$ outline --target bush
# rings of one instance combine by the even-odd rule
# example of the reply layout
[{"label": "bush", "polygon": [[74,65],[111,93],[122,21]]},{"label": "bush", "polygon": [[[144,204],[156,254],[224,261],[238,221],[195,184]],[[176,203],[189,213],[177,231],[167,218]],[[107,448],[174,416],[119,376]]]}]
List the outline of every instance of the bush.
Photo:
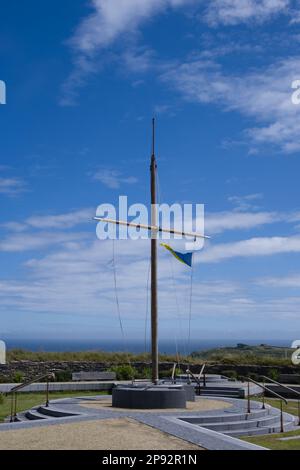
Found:
[{"label": "bush", "polygon": [[13,377],[13,382],[16,383],[22,383],[24,380],[24,376],[22,372],[18,371],[16,371]]},{"label": "bush", "polygon": [[1,392],[0,395],[0,405],[4,403],[4,396]]},{"label": "bush", "polygon": [[135,378],[144,379],[149,379],[150,381],[152,374],[152,372],[150,367],[145,367],[139,372],[138,373],[138,377]]},{"label": "bush", "polygon": [[70,370],[63,370],[59,371],[55,371],[55,381],[60,382],[68,382],[72,380],[72,374]]},{"label": "bush", "polygon": [[119,366],[115,366],[110,369],[110,371],[115,372],[117,380],[131,380],[138,377],[138,373],[137,370],[130,365],[121,365]]},{"label": "bush", "polygon": [[[160,378],[162,379],[167,378],[171,378],[172,376],[173,368],[170,368],[170,369],[163,371],[160,372]],[[175,377],[181,374],[183,374],[183,371],[180,369],[176,368],[176,373]]]},{"label": "bush", "polygon": [[223,375],[229,378],[230,379],[237,380],[238,376],[237,372],[234,370],[225,370],[222,372],[222,376]]},{"label": "bush", "polygon": [[271,369],[267,372],[266,376],[267,376],[271,379],[278,381],[279,375],[279,373],[277,369]]}]

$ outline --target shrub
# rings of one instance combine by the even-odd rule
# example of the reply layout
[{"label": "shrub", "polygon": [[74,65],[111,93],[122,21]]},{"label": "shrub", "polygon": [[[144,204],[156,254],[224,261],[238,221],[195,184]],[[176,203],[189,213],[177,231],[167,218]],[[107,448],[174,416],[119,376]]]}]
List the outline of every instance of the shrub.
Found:
[{"label": "shrub", "polygon": [[1,392],[0,395],[0,405],[4,403],[4,396]]},{"label": "shrub", "polygon": [[118,365],[120,366],[115,366],[110,369],[111,371],[116,373],[117,380],[130,380],[135,378],[138,377],[138,373],[137,370],[130,365]]},{"label": "shrub", "polygon": [[72,374],[70,370],[62,370],[58,371],[55,371],[55,381],[60,382],[68,382],[72,380]]},{"label": "shrub", "polygon": [[234,379],[235,381],[238,377],[238,375],[236,371],[234,370],[225,370],[222,372],[222,376],[223,375],[229,378],[230,379]]},{"label": "shrub", "polygon": [[266,375],[271,379],[275,380],[277,381],[279,377],[279,373],[277,369],[270,369],[267,373]]},{"label": "shrub", "polygon": [[17,370],[14,374],[13,378],[13,382],[16,383],[22,383],[24,380],[24,376],[22,372],[18,371]]},{"label": "shrub", "polygon": [[[173,368],[171,368],[160,372],[160,378],[162,379],[167,378],[171,378],[172,376]],[[177,376],[184,373],[183,372],[182,370],[177,368],[176,371],[176,376]]]},{"label": "shrub", "polygon": [[152,372],[150,367],[145,367],[139,372],[138,373],[138,377],[136,378],[143,379],[151,379],[152,373]]}]

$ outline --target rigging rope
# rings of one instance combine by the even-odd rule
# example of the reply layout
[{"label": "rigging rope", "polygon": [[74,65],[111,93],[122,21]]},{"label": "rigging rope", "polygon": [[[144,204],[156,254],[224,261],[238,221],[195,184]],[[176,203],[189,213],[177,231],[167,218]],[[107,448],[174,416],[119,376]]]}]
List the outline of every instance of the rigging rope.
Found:
[{"label": "rigging rope", "polygon": [[118,294],[117,281],[116,265],[115,258],[115,240],[112,241],[113,251],[113,267],[114,283],[115,297],[117,309],[118,319],[123,341],[124,350],[126,351],[126,342],[122,319],[121,316],[119,298]]},{"label": "rigging rope", "polygon": [[145,337],[144,339],[145,343],[145,347],[144,345],[145,353],[149,352],[147,350],[147,331],[148,325],[149,307],[149,286],[151,267],[151,262],[149,262],[148,271],[147,281],[146,292],[146,309],[145,328],[145,333],[144,331]]},{"label": "rigging rope", "polygon": [[[113,238],[112,242],[113,260],[112,259],[113,271],[114,283],[115,297],[117,309],[119,324],[123,341],[124,352],[126,355],[128,364],[131,368],[131,363],[129,355],[123,323],[121,315],[119,297],[118,292],[117,277],[116,266],[115,245],[115,241]],[[134,378],[132,375],[132,380],[134,380]]]},{"label": "rigging rope", "polygon": [[193,291],[193,272],[194,274],[193,261],[192,263],[191,269],[190,284],[190,290],[189,309],[189,315],[188,334],[188,354],[192,353],[191,352],[190,350],[191,334],[191,328],[192,310]]},{"label": "rigging rope", "polygon": [[[176,303],[177,317],[179,324],[179,331],[182,331],[181,324],[181,319],[179,305],[176,287],[175,283],[175,279],[173,265],[173,258],[170,258],[171,269],[172,277],[172,282],[174,293],[175,301]],[[180,353],[178,345],[178,339],[176,333],[175,335],[175,341],[176,353],[177,361],[180,368],[181,361],[180,358]],[[184,354],[185,352],[185,345],[183,341]]]}]

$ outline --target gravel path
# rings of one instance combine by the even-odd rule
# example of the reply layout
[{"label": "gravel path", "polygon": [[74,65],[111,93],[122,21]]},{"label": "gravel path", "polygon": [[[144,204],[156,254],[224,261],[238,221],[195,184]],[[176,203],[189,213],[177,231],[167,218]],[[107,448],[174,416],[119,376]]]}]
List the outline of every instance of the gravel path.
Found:
[{"label": "gravel path", "polygon": [[0,450],[116,450],[120,449],[125,450],[204,450],[197,446],[148,426],[128,418],[123,418],[119,419],[110,419],[68,424],[61,424],[28,429],[12,430],[1,433],[0,446]]}]

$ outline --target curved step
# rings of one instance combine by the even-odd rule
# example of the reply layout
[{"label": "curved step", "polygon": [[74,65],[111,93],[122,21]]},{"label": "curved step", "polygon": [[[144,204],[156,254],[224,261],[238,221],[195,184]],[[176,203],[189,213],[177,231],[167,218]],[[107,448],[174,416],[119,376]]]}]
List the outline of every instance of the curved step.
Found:
[{"label": "curved step", "polygon": [[[270,427],[262,427],[253,429],[245,430],[234,430],[221,432],[224,434],[227,435],[234,437],[250,436],[263,435],[274,433],[280,433],[281,429],[280,423],[279,425]],[[295,423],[293,422],[286,422],[288,423],[284,423],[284,432],[289,432],[287,431],[295,430]]]},{"label": "curved step", "polygon": [[255,420],[250,420],[236,421],[224,423],[206,423],[203,427],[219,432],[228,431],[256,429],[257,428],[266,428],[279,425],[280,423],[280,419],[278,415],[263,418]]},{"label": "curved step", "polygon": [[42,415],[35,410],[33,409],[26,412],[25,411],[24,417],[28,420],[32,421],[35,420],[42,420],[47,419],[47,417]]},{"label": "curved step", "polygon": [[194,417],[193,416],[184,418],[184,421],[194,424],[204,425],[207,423],[224,423],[238,421],[246,421],[265,417],[270,416],[270,409],[262,409],[254,411],[249,415],[248,413],[242,413],[240,414],[232,412],[231,414],[226,414],[210,416]]},{"label": "curved step", "polygon": [[78,414],[76,413],[71,413],[67,411],[57,409],[52,407],[41,406],[37,408],[36,409],[36,410],[39,414],[44,415],[51,417],[61,418],[65,417],[78,416]]}]

